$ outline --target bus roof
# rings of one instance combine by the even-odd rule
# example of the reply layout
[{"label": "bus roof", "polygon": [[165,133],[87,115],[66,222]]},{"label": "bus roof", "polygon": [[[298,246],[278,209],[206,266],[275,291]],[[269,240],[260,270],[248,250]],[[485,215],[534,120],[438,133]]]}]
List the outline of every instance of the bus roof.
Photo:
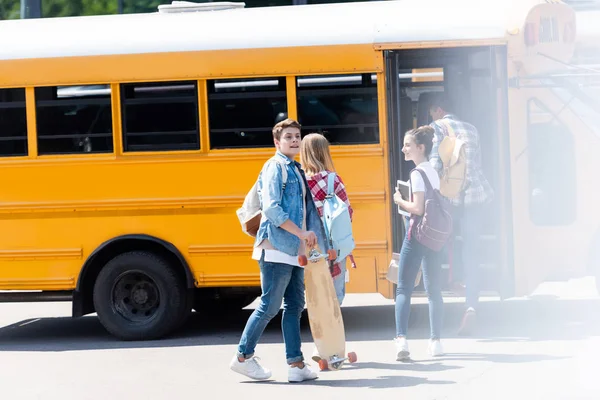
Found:
[{"label": "bus roof", "polygon": [[214,11],[171,13],[158,13],[14,20],[0,22],[0,60],[39,58],[217,50],[356,44],[372,44],[443,41],[503,40],[508,29],[521,28],[530,8],[543,1],[537,0],[398,0],[388,1],[255,8],[229,9]]}]

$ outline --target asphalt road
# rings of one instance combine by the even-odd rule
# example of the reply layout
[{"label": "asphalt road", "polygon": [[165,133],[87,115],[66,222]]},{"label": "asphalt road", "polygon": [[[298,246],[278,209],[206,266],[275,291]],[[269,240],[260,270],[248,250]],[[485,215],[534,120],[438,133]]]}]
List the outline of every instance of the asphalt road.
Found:
[{"label": "asphalt road", "polygon": [[[0,399],[169,399],[200,398],[303,399],[332,397],[349,399],[391,398],[414,399],[600,399],[600,383],[597,365],[600,354],[600,300],[592,290],[593,283],[583,280],[549,288],[530,298],[499,301],[493,299],[483,302],[478,317],[479,329],[472,338],[458,338],[456,334],[463,304],[449,299],[445,307],[444,346],[446,356],[434,359],[427,356],[428,323],[427,308],[422,299],[416,299],[411,318],[410,343],[413,361],[405,363],[396,362],[392,339],[394,335],[394,303],[377,295],[349,295],[342,309],[346,326],[348,350],[358,353],[358,362],[344,367],[342,371],[321,373],[318,380],[298,384],[288,384],[279,316],[268,327],[257,349],[263,363],[273,371],[272,381],[254,382],[230,371],[228,365],[252,308],[220,316],[194,314],[180,332],[171,338],[149,342],[121,342],[108,335],[94,315],[72,320],[69,303],[40,303],[0,304]],[[302,321],[303,351],[308,359],[314,347],[305,314]],[[325,393],[324,388],[336,388]]]}]

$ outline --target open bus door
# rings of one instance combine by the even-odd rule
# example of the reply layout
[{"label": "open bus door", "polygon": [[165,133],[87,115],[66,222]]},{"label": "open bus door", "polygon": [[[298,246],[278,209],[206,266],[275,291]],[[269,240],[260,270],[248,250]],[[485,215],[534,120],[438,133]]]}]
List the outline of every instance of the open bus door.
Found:
[{"label": "open bus door", "polygon": [[[393,193],[396,180],[407,180],[409,172],[414,166],[406,162],[401,151],[404,135],[407,130],[430,123],[429,109],[431,93],[445,91],[454,104],[454,112],[459,118],[476,126],[479,132],[482,154],[482,167],[496,194],[484,224],[485,230],[479,239],[481,252],[479,262],[482,291],[509,297],[512,292],[512,250],[511,201],[507,178],[510,174],[508,167],[508,151],[506,83],[506,46],[490,46],[395,50],[386,52],[386,66],[387,70],[390,159],[390,189]],[[461,238],[458,230],[454,246],[454,255],[452,265],[446,262],[444,266],[446,284],[443,291],[447,295],[452,293],[451,273],[454,278],[461,276]],[[393,252],[399,253],[405,233],[403,220],[393,207]],[[415,293],[423,292],[422,281]]]}]

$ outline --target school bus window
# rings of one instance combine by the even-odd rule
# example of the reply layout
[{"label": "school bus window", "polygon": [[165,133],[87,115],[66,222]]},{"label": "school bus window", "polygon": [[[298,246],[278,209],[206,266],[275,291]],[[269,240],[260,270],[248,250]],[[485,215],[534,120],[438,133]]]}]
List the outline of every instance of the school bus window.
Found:
[{"label": "school bus window", "polygon": [[98,86],[87,86],[41,87],[35,88],[38,151],[39,155],[58,154],[103,153],[113,152],[111,100],[108,86],[100,85]]},{"label": "school bus window", "polygon": [[28,155],[27,136],[26,109],[25,100],[25,89],[19,88],[17,89],[0,89],[0,156],[24,156]]},{"label": "school bus window", "polygon": [[268,147],[273,146],[272,129],[278,115],[282,113],[287,113],[286,82],[286,77],[216,80],[208,81],[208,107],[210,130],[210,141],[212,149],[233,148]]},{"label": "school bus window", "polygon": [[319,132],[325,135],[332,144],[366,144],[379,142],[378,107],[376,75],[372,74],[356,75],[314,76],[297,77],[297,98],[299,122],[303,125],[303,132]]},{"label": "school bus window", "polygon": [[184,81],[180,82],[166,82],[121,84],[123,132],[123,144],[125,152],[190,150],[200,150],[197,85],[196,81]]},{"label": "school bus window", "polygon": [[567,127],[555,118],[557,117],[537,99],[530,99],[528,106],[529,115],[528,132],[529,178],[530,185],[529,194],[530,218],[534,224],[544,226],[567,225],[575,221],[577,200],[576,192],[575,147],[573,135]]},{"label": "school bus window", "polygon": [[600,138],[600,81],[584,80],[579,80],[568,86],[556,86],[552,88],[553,93],[557,95],[566,106],[568,106],[595,135]]}]

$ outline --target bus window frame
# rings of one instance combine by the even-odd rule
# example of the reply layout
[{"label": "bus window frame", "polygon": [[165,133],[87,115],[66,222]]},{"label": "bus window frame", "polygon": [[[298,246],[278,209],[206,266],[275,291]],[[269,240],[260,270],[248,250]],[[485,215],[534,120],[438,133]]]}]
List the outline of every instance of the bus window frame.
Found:
[{"label": "bus window frame", "polygon": [[[246,79],[250,81],[269,80],[278,80],[277,86],[281,85],[281,81],[285,86],[284,90],[279,90],[259,92],[248,92],[246,98],[250,98],[254,97],[259,98],[265,93],[270,93],[275,97],[280,96],[285,100],[287,117],[297,120],[297,115],[290,115],[290,109],[293,107],[295,111],[297,107],[290,105],[290,89],[289,91],[290,78],[296,77],[283,74],[274,76],[275,75],[269,75],[231,76],[215,77],[204,79],[205,85],[205,89],[204,93],[206,97],[203,97],[207,131],[206,133],[208,146],[207,153],[215,155],[226,155],[229,153],[241,153],[253,152],[261,153],[268,150],[270,154],[275,147],[275,143],[255,146],[213,147],[212,130],[210,120],[210,100],[213,99],[221,100],[230,98],[235,99],[235,95],[244,92],[227,92],[221,93],[211,92],[211,88],[215,91],[215,81],[242,81]],[[273,124],[268,128],[270,132],[275,124],[273,120]],[[251,129],[262,129],[260,128],[248,128]],[[218,128],[221,130],[226,131],[225,129]]]},{"label": "bus window frame", "polygon": [[[0,90],[11,90],[18,89],[23,90],[24,99],[23,101],[7,102],[0,102],[0,109],[15,109],[24,108],[25,114],[25,134],[24,138],[25,142],[25,154],[11,155],[0,155],[0,163],[4,161],[14,161],[24,159],[29,159],[31,155],[30,146],[30,138],[29,134],[27,92],[27,87],[23,86],[24,87],[12,87],[0,88]],[[4,142],[9,140],[1,140],[0,144]],[[15,140],[13,136],[11,140]]]},{"label": "bus window frame", "polygon": [[[343,93],[347,92],[354,93],[367,94],[370,90],[374,90],[377,101],[375,123],[371,124],[353,124],[356,125],[376,125],[377,129],[377,140],[373,142],[357,143],[331,143],[332,148],[341,148],[361,146],[371,146],[382,147],[384,144],[384,138],[382,137],[381,108],[380,102],[382,101],[378,80],[379,71],[342,71],[317,74],[313,73],[297,74],[293,77],[293,86],[296,93],[294,98],[297,112],[297,121],[300,117],[300,107],[298,103],[300,92],[322,94],[329,94],[338,92]],[[358,75],[361,79],[355,86],[340,88],[331,85],[331,90],[321,87],[313,88],[309,85],[305,89],[301,89],[299,79],[305,78],[313,78],[317,79],[322,78],[327,78],[352,77]],[[364,75],[368,75],[370,81],[373,86],[364,86]],[[308,133],[309,129],[303,125],[303,134]],[[310,128],[311,133],[317,129]]]},{"label": "bus window frame", "polygon": [[[114,153],[120,157],[138,157],[136,158],[154,157],[158,155],[165,156],[183,156],[196,155],[206,153],[206,149],[203,149],[204,142],[202,138],[203,134],[203,129],[201,117],[201,106],[203,99],[201,96],[201,86],[202,80],[196,79],[187,80],[183,79],[162,79],[147,81],[120,81],[113,84],[119,89],[117,94],[119,102],[119,131],[114,131],[115,136],[114,138],[115,144],[114,148],[117,149],[117,141],[119,144],[119,153]],[[198,149],[187,150],[185,149],[169,150],[127,151],[126,132],[125,126],[126,122],[125,102],[123,85],[149,84],[156,83],[165,84],[170,82],[175,83],[185,82],[194,84],[194,91],[197,128],[198,134]]]},{"label": "bus window frame", "polygon": [[[578,189],[576,180],[570,180],[573,186],[569,193],[574,198],[566,208],[570,208],[572,212],[566,222],[559,220],[554,220],[540,221],[535,219],[532,211],[533,196],[532,194],[537,185],[532,178],[532,168],[531,155],[533,154],[531,144],[531,126],[536,124],[531,122],[532,116],[531,112],[532,107],[536,107],[551,115],[553,118],[546,123],[550,123],[554,122],[561,126],[563,132],[568,133],[572,146],[570,148],[573,160],[576,160],[576,142],[574,134],[566,123],[560,119],[560,114],[568,104],[564,104],[562,109],[558,113],[554,111],[543,101],[534,95],[527,100],[527,117],[526,124],[527,146],[525,150],[528,154],[528,162],[527,173],[528,189],[527,196],[528,208],[527,206],[529,220],[536,228],[561,227],[569,226],[577,221],[577,199]],[[563,215],[565,207],[561,205],[561,215]],[[576,170],[575,162],[573,161],[571,167]],[[561,153],[564,158],[564,145]],[[553,215],[559,215],[556,211]]]},{"label": "bus window frame", "polygon": [[[31,92],[26,92],[27,116],[28,130],[28,139],[34,139],[29,148],[30,155],[35,149],[35,154],[27,158],[42,159],[51,159],[65,160],[74,159],[79,160],[113,157],[115,154],[114,129],[114,115],[112,111],[112,96],[110,92],[108,100],[111,113],[111,131],[110,136],[112,139],[112,148],[110,151],[91,153],[84,152],[64,153],[54,153],[40,154],[39,145],[40,133],[39,135],[38,110],[40,103],[37,98],[36,89],[41,88],[56,88],[57,92],[59,87],[95,86],[96,85],[107,85],[110,91],[110,84],[106,83],[88,83],[84,84],[72,83],[63,83],[62,84],[38,85],[26,88]],[[50,104],[53,100],[43,100],[40,102]],[[29,132],[31,128],[31,135]]]}]

